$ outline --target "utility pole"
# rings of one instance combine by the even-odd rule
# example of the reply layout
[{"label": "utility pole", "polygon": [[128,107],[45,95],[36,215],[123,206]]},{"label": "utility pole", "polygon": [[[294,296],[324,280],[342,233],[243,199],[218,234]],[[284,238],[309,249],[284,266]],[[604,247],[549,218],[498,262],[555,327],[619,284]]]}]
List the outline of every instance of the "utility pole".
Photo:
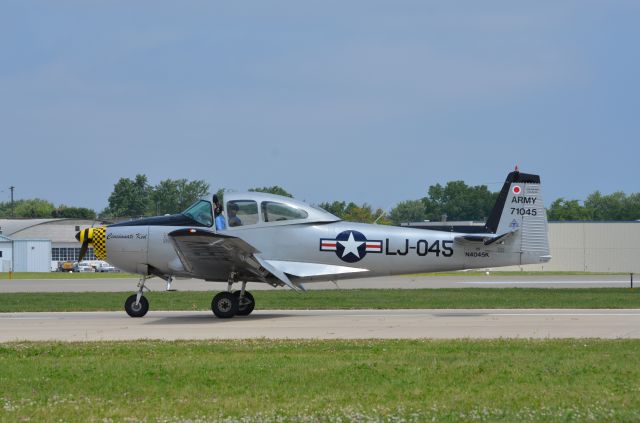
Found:
[{"label": "utility pole", "polygon": [[10,187],[11,195],[11,217],[14,218],[14,191],[15,187],[13,186]]}]

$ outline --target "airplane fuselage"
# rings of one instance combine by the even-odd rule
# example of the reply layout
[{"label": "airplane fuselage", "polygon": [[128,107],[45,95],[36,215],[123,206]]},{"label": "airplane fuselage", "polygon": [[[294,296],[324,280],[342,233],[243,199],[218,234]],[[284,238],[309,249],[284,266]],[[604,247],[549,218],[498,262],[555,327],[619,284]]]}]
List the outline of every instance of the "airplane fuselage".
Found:
[{"label": "airplane fuselage", "polygon": [[[461,245],[453,240],[459,233],[338,221],[328,223],[274,224],[267,227],[235,227],[217,233],[239,237],[256,248],[265,260],[278,262],[281,266],[298,263],[334,266],[344,272],[304,277],[307,281],[333,280],[347,278],[442,271],[521,264],[520,254],[507,251],[500,245],[487,246]],[[175,251],[168,234],[183,227],[171,226],[118,226],[106,228],[106,246],[109,262],[126,271],[134,273],[147,273],[149,265],[164,274],[182,277],[195,277],[184,269]]]}]

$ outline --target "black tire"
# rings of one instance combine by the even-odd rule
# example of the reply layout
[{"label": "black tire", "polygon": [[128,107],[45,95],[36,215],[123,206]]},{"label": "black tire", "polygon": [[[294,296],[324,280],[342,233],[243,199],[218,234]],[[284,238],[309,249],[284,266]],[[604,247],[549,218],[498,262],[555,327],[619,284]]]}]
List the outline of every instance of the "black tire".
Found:
[{"label": "black tire", "polygon": [[237,297],[232,293],[224,291],[219,293],[215,295],[212,301],[211,306],[213,313],[219,318],[229,318],[233,317],[237,314],[238,310],[238,304]]},{"label": "black tire", "polygon": [[129,296],[125,302],[125,310],[127,314],[131,317],[143,317],[148,312],[149,308],[149,302],[143,295],[140,299],[139,303],[136,306],[136,300],[137,294],[132,294],[134,295]]},{"label": "black tire", "polygon": [[249,316],[254,309],[255,305],[255,301],[253,295],[249,291],[245,291],[245,294],[242,303],[240,301],[240,291],[236,291],[232,294],[235,296],[238,303],[238,311],[236,314],[240,316]]}]

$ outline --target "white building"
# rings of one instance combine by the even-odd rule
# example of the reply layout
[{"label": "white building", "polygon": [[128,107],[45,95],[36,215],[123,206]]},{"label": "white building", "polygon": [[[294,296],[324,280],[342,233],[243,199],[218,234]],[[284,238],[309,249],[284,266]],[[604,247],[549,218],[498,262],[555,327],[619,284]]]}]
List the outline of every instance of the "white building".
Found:
[{"label": "white building", "polygon": [[549,222],[549,240],[552,258],[550,262],[542,264],[519,266],[523,270],[568,271],[640,273],[640,222],[636,221],[618,222],[605,222],[578,221],[574,222]]},{"label": "white building", "polygon": [[[549,263],[498,268],[494,270],[567,271],[631,273],[640,273],[640,221],[605,222],[585,221],[556,221],[549,223],[548,227],[550,248],[552,257]],[[403,226],[450,231],[455,227],[462,227],[461,231],[478,232],[483,230],[485,222],[470,222],[414,222]]]},{"label": "white building", "polygon": [[0,272],[8,272],[13,270],[13,241],[9,238],[0,234]]},{"label": "white building", "polygon": [[[81,246],[75,238],[76,233],[81,229],[102,224],[93,220],[68,218],[58,219],[50,218],[48,219],[0,219],[0,249],[3,253],[1,259],[2,271],[12,270],[18,272],[28,271],[47,272],[56,267],[58,262],[65,261],[77,261]],[[95,259],[93,248],[89,247],[86,257],[89,261]]]},{"label": "white building", "polygon": [[12,267],[14,272],[47,272],[51,270],[51,241],[43,239],[20,239],[18,240],[13,240],[13,262]]}]

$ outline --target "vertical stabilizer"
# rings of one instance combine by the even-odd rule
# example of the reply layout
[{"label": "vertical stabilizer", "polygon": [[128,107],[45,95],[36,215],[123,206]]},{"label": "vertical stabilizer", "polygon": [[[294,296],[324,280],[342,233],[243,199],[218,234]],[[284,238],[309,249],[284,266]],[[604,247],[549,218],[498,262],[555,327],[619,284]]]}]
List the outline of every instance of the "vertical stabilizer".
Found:
[{"label": "vertical stabilizer", "polygon": [[487,231],[497,234],[502,234],[515,231],[516,236],[514,242],[510,243],[512,248],[519,248],[521,255],[521,264],[525,264],[545,262],[550,259],[549,250],[546,212],[541,192],[540,175],[527,174],[515,171],[508,175],[494,207],[486,224]]}]

